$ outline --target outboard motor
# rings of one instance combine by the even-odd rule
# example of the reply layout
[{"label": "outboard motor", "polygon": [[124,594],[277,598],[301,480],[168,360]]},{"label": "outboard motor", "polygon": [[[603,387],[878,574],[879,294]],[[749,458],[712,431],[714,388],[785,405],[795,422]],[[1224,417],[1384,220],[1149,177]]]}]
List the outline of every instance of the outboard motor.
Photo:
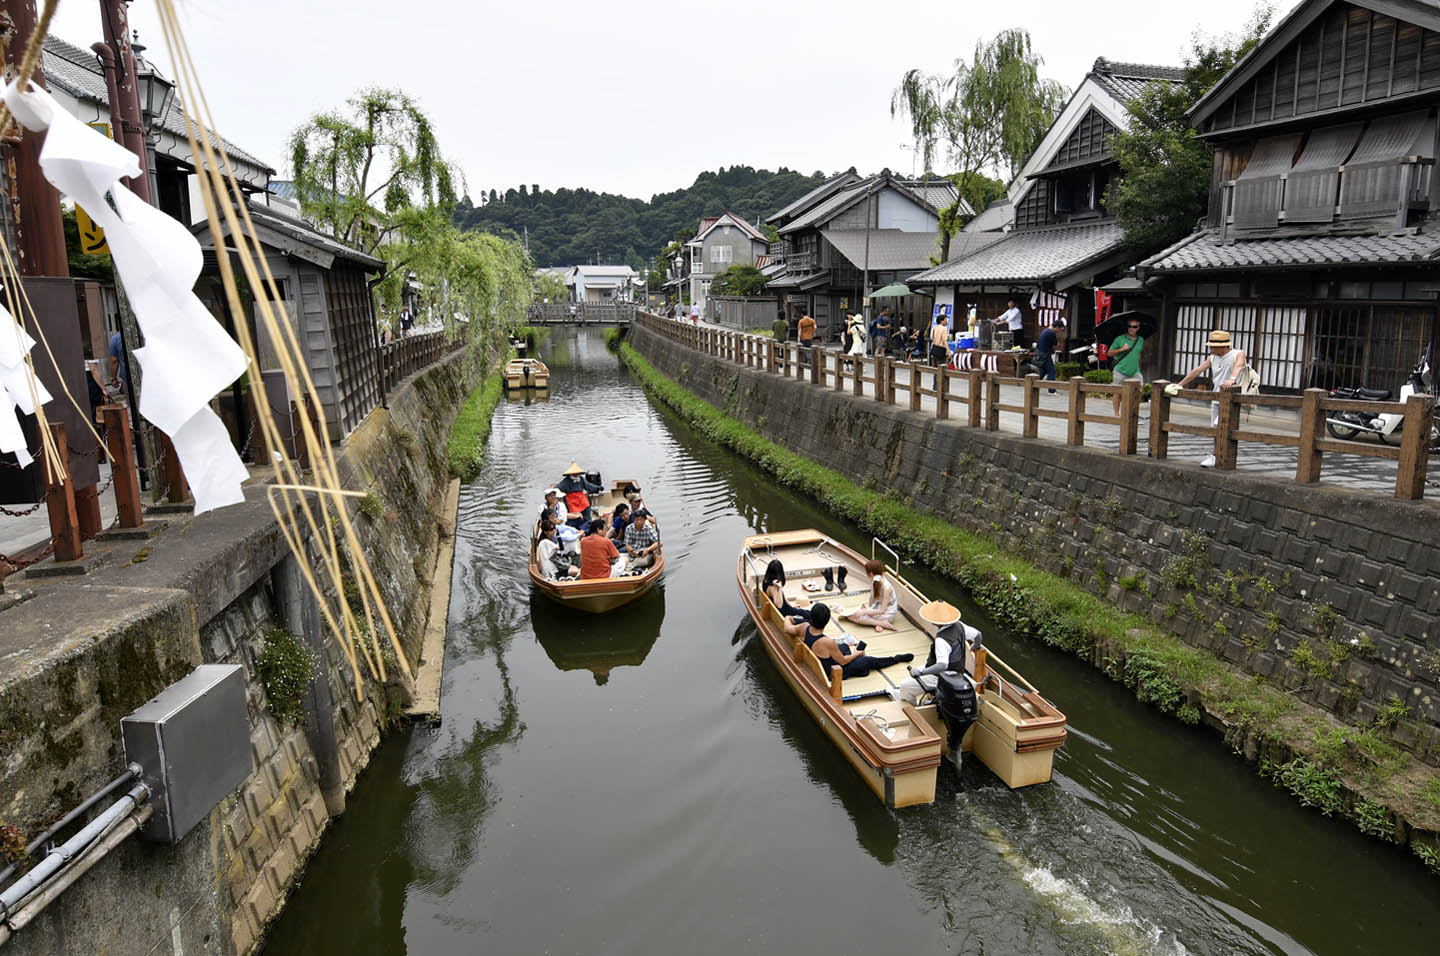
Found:
[{"label": "outboard motor", "polygon": [[596,471],[587,472],[585,476],[587,481],[596,486],[602,486],[603,484],[600,472]]},{"label": "outboard motor", "polygon": [[962,764],[961,743],[966,732],[978,719],[978,704],[976,687],[970,677],[962,671],[945,671],[936,675],[938,683],[935,695],[937,709],[946,725],[949,750],[948,758],[958,771]]}]

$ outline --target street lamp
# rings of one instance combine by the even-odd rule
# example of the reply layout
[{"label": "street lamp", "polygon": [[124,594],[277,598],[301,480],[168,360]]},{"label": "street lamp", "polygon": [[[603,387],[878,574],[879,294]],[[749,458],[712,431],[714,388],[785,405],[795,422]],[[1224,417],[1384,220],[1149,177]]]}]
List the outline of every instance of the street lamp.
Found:
[{"label": "street lamp", "polygon": [[147,144],[153,146],[159,143],[158,121],[166,114],[175,95],[175,84],[158,72],[153,64],[141,56],[146,47],[134,41],[132,46],[137,62],[136,75],[137,89]]}]

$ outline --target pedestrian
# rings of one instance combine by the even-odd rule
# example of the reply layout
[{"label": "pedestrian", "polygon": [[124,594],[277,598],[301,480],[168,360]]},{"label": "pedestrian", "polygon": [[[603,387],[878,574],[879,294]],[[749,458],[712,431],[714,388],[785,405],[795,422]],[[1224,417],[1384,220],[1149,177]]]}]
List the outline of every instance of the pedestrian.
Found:
[{"label": "pedestrian", "polygon": [[[1143,384],[1143,377],[1139,366],[1144,340],[1139,334],[1140,325],[1137,319],[1131,319],[1127,324],[1125,333],[1115,338],[1109,349],[1110,357],[1118,359],[1112,369],[1112,384],[1123,386],[1124,382],[1133,380]],[[1111,394],[1115,415],[1119,414],[1121,399],[1121,392],[1117,391]]]},{"label": "pedestrian", "polygon": [[848,317],[848,328],[851,338],[851,342],[847,355],[852,360],[852,364],[866,355],[867,335],[863,315],[857,313]]},{"label": "pedestrian", "polygon": [[931,331],[930,342],[930,364],[938,368],[948,362],[948,331],[946,323],[946,317],[942,314],[937,314]]},{"label": "pedestrian", "polygon": [[1008,309],[997,320],[997,327],[1008,328],[1012,334],[1012,346],[1024,347],[1026,343],[1024,332],[1023,316],[1014,298],[1009,298],[1007,302]]},{"label": "pedestrian", "polygon": [[414,317],[408,307],[402,307],[399,318],[399,322],[402,336],[408,336],[415,325]]},{"label": "pedestrian", "polygon": [[804,312],[797,323],[797,335],[800,345],[807,349],[813,346],[816,332],[816,322],[809,314]]},{"label": "pedestrian", "polygon": [[[1215,330],[1210,333],[1208,340],[1210,355],[1175,384],[1177,389],[1182,389],[1203,372],[1209,369],[1212,388],[1217,393],[1222,389],[1235,387],[1246,366],[1246,354],[1241,350],[1232,348],[1230,332],[1222,330]],[[1214,400],[1211,404],[1212,416],[1212,427],[1218,427],[1219,415],[1219,402]],[[1201,467],[1212,467],[1216,464],[1214,454],[1208,454],[1200,461]]]},{"label": "pedestrian", "polygon": [[117,331],[110,336],[108,344],[109,372],[112,381],[118,380],[123,389],[126,389],[128,395],[128,370],[125,359],[125,351],[121,333]]},{"label": "pedestrian", "polygon": [[887,347],[892,325],[889,307],[884,307],[877,318],[874,327],[874,344],[875,350],[874,354],[878,357],[884,354]]},{"label": "pedestrian", "polygon": [[[1056,378],[1054,355],[1058,342],[1058,335],[1053,325],[1042,330],[1037,341],[1037,364],[1041,379],[1054,382]],[[1056,389],[1050,388],[1047,393],[1054,394]]]}]

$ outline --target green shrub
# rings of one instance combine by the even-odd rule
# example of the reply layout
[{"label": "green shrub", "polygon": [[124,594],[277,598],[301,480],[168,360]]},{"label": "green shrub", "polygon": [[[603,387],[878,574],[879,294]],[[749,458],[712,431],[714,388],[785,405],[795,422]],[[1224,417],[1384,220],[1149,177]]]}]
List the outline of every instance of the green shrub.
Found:
[{"label": "green shrub", "polygon": [[621,339],[621,331],[619,328],[611,327],[604,330],[603,337],[606,348],[612,352],[617,351],[619,343]]},{"label": "green shrub", "polygon": [[1319,809],[1324,815],[1329,816],[1341,812],[1343,808],[1342,785],[1335,771],[1319,767],[1305,758],[1297,757],[1278,767],[1264,767],[1261,771],[1269,774],[1278,785],[1288,790],[1298,798],[1303,806]]},{"label": "green shrub", "polygon": [[497,373],[484,381],[470,394],[456,419],[450,436],[447,455],[450,473],[464,482],[472,481],[479,474],[484,458],[484,449],[491,426],[492,415],[503,394],[503,377]]},{"label": "green shrub", "polygon": [[1113,378],[1112,372],[1107,369],[1092,369],[1084,373],[1084,377],[1087,382],[1107,385],[1112,384]]},{"label": "green shrub", "polygon": [[[1056,378],[1061,381],[1065,381],[1073,377],[1084,377],[1087,368],[1086,364],[1082,362],[1064,361],[1055,363]],[[1107,377],[1106,382],[1110,381]]]},{"label": "green shrub", "polygon": [[1387,838],[1394,830],[1394,824],[1390,812],[1384,805],[1362,797],[1352,808],[1351,815],[1358,828],[1363,832],[1376,837]]},{"label": "green shrub", "polygon": [[384,512],[384,503],[380,494],[372,490],[364,495],[359,501],[358,510],[373,521],[381,518]]},{"label": "green shrub", "polygon": [[304,720],[303,699],[317,667],[313,652],[298,638],[279,625],[273,624],[265,628],[263,647],[256,661],[257,676],[265,692],[269,711],[281,726],[294,727]]}]

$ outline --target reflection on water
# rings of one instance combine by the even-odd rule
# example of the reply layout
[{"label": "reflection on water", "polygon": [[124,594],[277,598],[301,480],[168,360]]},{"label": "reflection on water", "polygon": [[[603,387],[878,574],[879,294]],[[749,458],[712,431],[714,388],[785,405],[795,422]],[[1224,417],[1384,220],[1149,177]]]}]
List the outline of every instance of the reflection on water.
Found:
[{"label": "reflection on water", "polygon": [[[1163,718],[1072,658],[997,631],[946,581],[907,567],[918,588],[956,603],[1001,653],[1068,712],[1072,734],[1057,758],[1054,785],[1010,792],[973,759],[959,778],[943,767],[936,804],[894,812],[880,805],[775,674],[733,588],[738,539],[753,532],[814,525],[863,549],[868,538],[799,499],[649,405],[604,349],[599,329],[551,335],[540,351],[553,373],[549,401],[502,405],[496,412],[484,476],[462,493],[441,727],[394,736],[382,746],[271,937],[269,953],[868,953],[1392,953],[1433,951],[1440,897],[1415,860],[1296,805],[1258,779],[1207,735]],[[667,576],[652,594],[607,616],[575,615],[532,593],[524,571],[529,528],[544,489],[571,459],[642,482],[666,543]]]}]

